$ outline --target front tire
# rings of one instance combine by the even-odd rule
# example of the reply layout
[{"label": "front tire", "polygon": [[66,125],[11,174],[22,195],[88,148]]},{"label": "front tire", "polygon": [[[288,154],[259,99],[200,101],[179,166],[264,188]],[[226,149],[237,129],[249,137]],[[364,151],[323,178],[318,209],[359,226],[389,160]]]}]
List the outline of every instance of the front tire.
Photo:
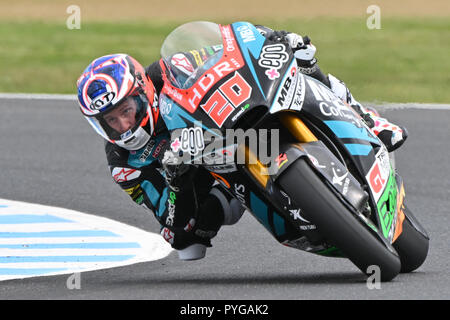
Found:
[{"label": "front tire", "polygon": [[401,262],[401,273],[407,273],[411,272],[415,270],[421,266],[425,260],[427,256],[429,247],[429,239],[419,232],[414,227],[406,216],[402,226],[402,232],[393,244],[393,246],[399,254]]},{"label": "front tire", "polygon": [[392,252],[367,229],[349,210],[341,201],[317,175],[304,158],[300,158],[295,162],[277,179],[278,183],[304,213],[305,217],[317,226],[318,230],[330,244],[334,245],[338,248],[365,274],[369,275],[370,266],[378,266],[381,273],[381,281],[389,281],[396,277],[400,271],[401,265],[399,257]]}]

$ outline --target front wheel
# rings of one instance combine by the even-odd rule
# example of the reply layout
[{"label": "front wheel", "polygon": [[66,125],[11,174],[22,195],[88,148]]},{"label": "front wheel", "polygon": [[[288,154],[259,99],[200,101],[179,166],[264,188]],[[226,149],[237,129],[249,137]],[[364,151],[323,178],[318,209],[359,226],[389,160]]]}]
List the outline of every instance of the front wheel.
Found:
[{"label": "front wheel", "polygon": [[[427,237],[416,229],[409,220],[408,218],[405,218],[402,225],[402,232],[398,238],[393,244],[393,246],[399,254],[401,262],[401,273],[407,273],[411,272],[415,270],[421,266],[425,260],[427,256],[429,247],[429,238]],[[408,216],[412,215],[408,210]]]},{"label": "front wheel", "polygon": [[277,182],[281,187],[302,210],[306,218],[316,225],[318,230],[330,244],[334,245],[338,248],[364,273],[368,275],[373,266],[378,266],[381,273],[381,281],[390,281],[399,274],[401,266],[400,260],[397,254],[392,252],[367,229],[349,210],[341,201],[317,175],[304,158],[299,158],[278,178]]}]

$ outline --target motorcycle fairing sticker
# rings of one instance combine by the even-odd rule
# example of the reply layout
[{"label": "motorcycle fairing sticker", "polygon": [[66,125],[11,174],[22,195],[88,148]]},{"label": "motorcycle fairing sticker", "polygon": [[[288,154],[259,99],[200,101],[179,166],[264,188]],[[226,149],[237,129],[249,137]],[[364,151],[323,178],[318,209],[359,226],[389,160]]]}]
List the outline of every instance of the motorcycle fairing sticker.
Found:
[{"label": "motorcycle fairing sticker", "polygon": [[375,161],[366,176],[366,180],[368,183],[375,201],[377,203],[384,191],[388,182],[390,177],[391,169],[389,157],[387,150],[382,147],[375,157]]},{"label": "motorcycle fairing sticker", "polygon": [[379,200],[377,206],[381,227],[384,237],[390,240],[393,238],[394,232],[395,223],[394,223],[397,219],[397,187],[394,175],[395,174],[391,173],[385,190]]},{"label": "motorcycle fairing sticker", "polygon": [[339,139],[356,139],[356,141],[346,141],[345,146],[351,155],[358,156],[368,156],[373,148],[370,143],[380,145],[380,143],[376,136],[368,129],[351,108],[347,106],[328,88],[315,79],[307,78],[306,82],[307,82],[312,94],[319,106],[318,111],[320,111],[321,117],[326,117],[331,120],[325,120],[324,122],[333,132]]},{"label": "motorcycle fairing sticker", "polygon": [[377,209],[382,232],[385,238],[392,239],[395,225],[393,222],[396,221],[397,209],[397,186],[395,176],[390,164],[389,155],[386,149],[383,146],[377,154],[374,162],[366,177],[368,183],[372,194],[377,205]]},{"label": "motorcycle fairing sticker", "polygon": [[237,40],[241,48],[241,52],[254,79],[264,99],[266,99],[265,95],[255,69],[250,54],[254,59],[258,59],[266,38],[262,35],[259,32],[252,24],[245,22],[237,22],[232,25]]},{"label": "motorcycle fairing sticker", "polygon": [[303,75],[299,73],[296,62],[294,59],[287,70],[288,70],[281,81],[272,104],[270,108],[270,113],[275,113],[281,110],[290,109],[297,110],[301,110],[303,103],[305,94],[305,90],[304,79]]},{"label": "motorcycle fairing sticker", "polygon": [[228,118],[237,108],[251,97],[252,91],[252,87],[245,80],[240,73],[236,71],[233,76],[220,85],[220,87],[215,91],[211,95],[206,102],[200,105],[200,106],[220,129]]}]

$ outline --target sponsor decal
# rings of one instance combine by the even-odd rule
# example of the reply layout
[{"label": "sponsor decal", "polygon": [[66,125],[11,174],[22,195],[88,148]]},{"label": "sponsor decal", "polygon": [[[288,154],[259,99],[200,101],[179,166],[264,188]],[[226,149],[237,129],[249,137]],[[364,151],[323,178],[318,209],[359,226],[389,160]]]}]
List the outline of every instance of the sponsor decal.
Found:
[{"label": "sponsor decal", "polygon": [[260,58],[258,61],[259,66],[266,69],[265,74],[270,80],[274,80],[280,77],[280,74],[278,70],[282,68],[285,62],[289,60],[289,55],[286,51],[286,46],[280,43],[276,44],[267,45],[263,47],[261,53]]},{"label": "sponsor decal", "polygon": [[366,176],[370,188],[375,199],[375,202],[379,200],[385,188],[389,178],[390,172],[390,167],[389,156],[386,149],[382,147],[376,156],[376,159],[374,163]]},{"label": "sponsor decal", "polygon": [[168,209],[168,216],[166,220],[166,224],[169,226],[173,226],[174,221],[175,217],[175,211],[176,207],[175,203],[176,199],[176,195],[175,193],[171,191],[169,194],[168,204],[169,202]]},{"label": "sponsor decal", "polygon": [[157,142],[153,139],[152,138],[146,146],[142,153],[139,157],[139,159],[141,162],[145,162],[150,154],[151,154],[151,150],[152,150],[156,143]]},{"label": "sponsor decal", "polygon": [[173,65],[184,73],[188,75],[192,74],[194,70],[194,68],[191,63],[185,55],[180,53],[176,53],[171,59],[171,64]]},{"label": "sponsor decal", "polygon": [[162,229],[161,234],[162,236],[168,243],[173,244],[174,240],[174,233],[169,229],[165,227],[165,228]]},{"label": "sponsor decal", "polygon": [[166,143],[167,141],[166,139],[162,139],[158,145],[157,145],[152,154],[152,157],[157,158],[161,151],[163,147]]},{"label": "sponsor decal", "polygon": [[348,178],[348,176],[349,172],[347,171],[343,174],[339,174],[342,170],[338,168],[339,169],[335,169],[334,164],[335,166],[335,162],[331,162],[332,168],[333,177],[332,178],[332,182],[334,185],[338,185],[343,188],[342,189],[342,194],[345,195],[348,193],[348,189],[350,182],[350,178]]},{"label": "sponsor decal", "polygon": [[176,139],[172,141],[171,145],[171,149],[172,151],[177,153],[179,150],[181,145],[180,140],[181,139],[177,138]]},{"label": "sponsor decal", "polygon": [[201,107],[210,117],[220,128],[230,115],[234,112],[236,107],[237,107],[250,98],[252,92],[252,88],[238,72],[235,72],[234,76],[219,87]]},{"label": "sponsor decal", "polygon": [[131,129],[129,130],[124,133],[120,135],[121,139],[124,140],[131,136],[132,135],[132,131]]},{"label": "sponsor decal", "polygon": [[292,98],[289,97],[292,90],[291,88],[294,88],[296,83],[297,78],[295,78],[295,77],[297,70],[294,66],[290,71],[290,75],[285,79],[278,97],[277,96],[277,101],[280,106],[289,105],[291,101]]},{"label": "sponsor decal", "polygon": [[348,185],[347,179],[349,182],[349,178],[347,178],[349,172],[348,171],[344,173],[345,174],[339,176],[338,173],[342,170],[338,169],[332,168],[333,175],[332,182],[334,184],[338,184],[336,185],[342,186],[344,181],[345,180]]},{"label": "sponsor decal", "polygon": [[189,51],[193,56],[198,66],[199,66],[203,65],[203,61],[200,55],[199,51],[195,50],[190,50],[192,51]]},{"label": "sponsor decal", "polygon": [[90,109],[93,110],[99,110],[106,106],[110,104],[115,97],[117,95],[113,92],[105,92],[105,93],[95,98],[90,105]]},{"label": "sponsor decal", "polygon": [[173,98],[181,102],[183,100],[183,96],[176,88],[168,86],[165,86],[165,90],[169,96],[170,95]]},{"label": "sponsor decal", "polygon": [[233,116],[231,120],[234,122],[248,109],[250,105],[248,104],[247,104],[239,110],[238,113],[237,113]]},{"label": "sponsor decal", "polygon": [[338,99],[331,102],[320,102],[319,107],[320,110],[323,115],[329,117],[336,117],[341,118],[344,120],[348,120],[352,121],[355,125],[360,126],[361,122],[356,114],[340,100]]},{"label": "sponsor decal", "polygon": [[183,152],[187,152],[191,155],[196,155],[203,150],[205,146],[202,128],[198,127],[192,127],[190,128],[183,128],[181,132],[181,136],[172,141],[171,148],[173,152],[177,152],[181,149]]},{"label": "sponsor decal", "polygon": [[242,184],[234,184],[234,193],[240,202],[245,205],[246,204],[245,197],[245,186]]},{"label": "sponsor decal", "polygon": [[255,35],[252,30],[248,25],[240,25],[236,30],[238,31],[244,43],[255,41],[256,39]]},{"label": "sponsor decal", "polygon": [[231,29],[232,28],[227,27],[222,29],[222,33],[223,33],[226,45],[226,50],[230,52],[234,51],[236,49],[235,46],[235,40],[232,34]]},{"label": "sponsor decal", "polygon": [[304,85],[301,85],[298,89],[298,82],[304,80],[299,75],[295,61],[293,61],[291,65],[288,69],[282,80],[277,92],[273,103],[270,109],[270,112],[273,113],[277,112],[281,110],[289,109],[292,104],[292,109],[296,110],[300,110],[302,106],[304,97]]},{"label": "sponsor decal", "polygon": [[168,102],[166,99],[162,99],[161,103],[160,104],[159,110],[161,114],[164,118],[167,118],[172,119],[168,117],[172,109],[172,103]]},{"label": "sponsor decal", "polygon": [[303,75],[304,74],[298,73],[297,88],[295,92],[293,100],[290,109],[300,111],[302,108],[304,100],[305,94],[305,79]]},{"label": "sponsor decal", "polygon": [[393,223],[396,219],[395,215],[397,214],[397,187],[394,175],[390,174],[385,190],[382,194],[377,204],[381,227],[383,234],[387,239],[391,239],[394,235],[395,224]]},{"label": "sponsor decal", "polygon": [[285,153],[281,153],[276,159],[276,162],[279,170],[286,162],[287,164],[288,160],[286,153],[285,155]]},{"label": "sponsor decal", "polygon": [[135,179],[139,177],[141,173],[141,171],[135,169],[119,167],[115,167],[112,172],[113,179],[118,183],[123,182],[129,181]]},{"label": "sponsor decal", "polygon": [[297,220],[298,219],[307,223],[309,223],[311,222],[307,220],[300,215],[300,209],[290,209],[289,211],[291,216],[292,216],[294,220]]}]

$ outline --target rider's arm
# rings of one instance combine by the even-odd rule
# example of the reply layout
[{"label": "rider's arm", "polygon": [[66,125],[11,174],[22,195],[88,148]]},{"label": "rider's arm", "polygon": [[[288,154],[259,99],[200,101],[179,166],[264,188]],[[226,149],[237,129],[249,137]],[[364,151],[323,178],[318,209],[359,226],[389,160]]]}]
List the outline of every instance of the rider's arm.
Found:
[{"label": "rider's arm", "polygon": [[[180,249],[190,243],[202,243],[210,247],[209,239],[192,232],[198,213],[198,206],[203,207],[204,203],[198,204],[199,198],[203,201],[207,200],[209,190],[213,180],[211,176],[200,175],[192,169],[186,172],[177,184],[176,188],[169,187],[164,172],[156,158],[148,165],[148,160],[153,155],[148,155],[146,166],[135,167],[128,163],[129,152],[110,143],[107,143],[105,148],[109,167],[114,181],[138,204],[150,209],[160,224],[163,237],[176,249]],[[197,221],[196,227],[202,224]],[[215,207],[213,211],[218,211]]]},{"label": "rider's arm", "polygon": [[113,180],[131,197],[133,201],[153,211],[153,212],[158,219],[158,212],[159,214],[161,196],[166,186],[165,180],[157,170],[157,162],[155,161],[141,167],[132,166],[128,162],[129,152],[110,143],[106,143],[105,149],[108,163]]}]

